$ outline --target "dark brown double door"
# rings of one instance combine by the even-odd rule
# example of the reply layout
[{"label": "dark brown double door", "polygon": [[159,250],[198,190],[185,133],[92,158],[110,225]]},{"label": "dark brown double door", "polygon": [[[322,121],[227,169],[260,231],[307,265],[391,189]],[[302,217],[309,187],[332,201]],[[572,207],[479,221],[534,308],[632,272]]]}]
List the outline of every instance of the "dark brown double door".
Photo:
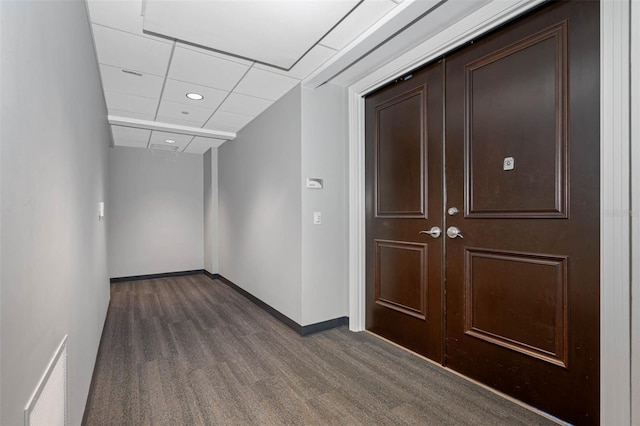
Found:
[{"label": "dark brown double door", "polygon": [[366,98],[367,329],[569,422],[584,424],[599,422],[599,7],[598,2],[565,2],[545,7],[372,94]]}]

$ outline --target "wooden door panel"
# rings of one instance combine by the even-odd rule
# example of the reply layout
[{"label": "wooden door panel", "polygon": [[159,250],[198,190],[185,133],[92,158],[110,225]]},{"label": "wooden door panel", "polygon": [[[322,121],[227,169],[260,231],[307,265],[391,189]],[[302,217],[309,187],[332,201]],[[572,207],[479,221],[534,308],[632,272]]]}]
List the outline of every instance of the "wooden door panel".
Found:
[{"label": "wooden door panel", "polygon": [[443,358],[442,273],[442,237],[435,239],[419,232],[442,224],[443,209],[442,176],[442,123],[443,119],[442,64],[437,62],[367,97],[366,102],[366,252],[366,329],[439,362]]},{"label": "wooden door panel", "polygon": [[567,331],[568,313],[566,304],[567,300],[567,256],[561,256],[514,252],[466,247],[465,252],[465,290],[466,294],[465,333],[490,343],[504,347],[563,367],[567,367]]},{"label": "wooden door panel", "polygon": [[[507,46],[497,49],[482,57],[465,65],[465,158],[468,169],[466,188],[467,217],[566,217],[567,181],[566,177],[567,141],[566,127],[567,113],[567,22],[563,22]],[[510,161],[512,168],[503,167]]]},{"label": "wooden door panel", "polygon": [[380,240],[376,240],[375,262],[374,269],[375,303],[388,308],[423,320],[427,319],[428,273],[427,267],[428,257],[427,244]]},{"label": "wooden door panel", "polygon": [[425,187],[427,183],[425,178],[426,146],[427,139],[424,131],[426,112],[426,85],[408,91],[385,102],[375,106],[374,116],[375,136],[375,155],[376,217],[413,217],[426,218],[426,206]]}]

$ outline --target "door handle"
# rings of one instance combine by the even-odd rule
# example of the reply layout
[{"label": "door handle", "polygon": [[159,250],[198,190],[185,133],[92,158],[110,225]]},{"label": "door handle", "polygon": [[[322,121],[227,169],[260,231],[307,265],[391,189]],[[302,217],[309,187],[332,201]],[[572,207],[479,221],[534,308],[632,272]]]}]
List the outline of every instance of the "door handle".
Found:
[{"label": "door handle", "polygon": [[457,238],[455,237],[463,238],[463,237],[460,230],[456,227],[452,226],[447,229],[447,236],[452,239]]},{"label": "door handle", "polygon": [[435,226],[433,226],[430,230],[426,231],[424,230],[419,232],[419,234],[426,234],[430,235],[434,239],[439,237],[440,236],[442,231],[441,230],[439,227]]}]

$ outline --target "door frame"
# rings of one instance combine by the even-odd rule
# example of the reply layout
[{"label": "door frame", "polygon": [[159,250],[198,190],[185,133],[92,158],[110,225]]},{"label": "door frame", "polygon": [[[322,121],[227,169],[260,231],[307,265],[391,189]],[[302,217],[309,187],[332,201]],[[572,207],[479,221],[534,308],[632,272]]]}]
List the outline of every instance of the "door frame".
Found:
[{"label": "door frame", "polygon": [[[640,113],[640,88],[635,88],[634,94],[630,96],[631,59],[640,60],[640,49],[631,50],[630,12],[632,2],[635,9],[640,7],[640,0],[601,0],[600,36],[601,58],[601,164],[600,179],[601,211],[600,342],[601,424],[632,424],[631,327],[631,263],[632,247],[640,247],[640,230],[631,227],[631,193],[640,191],[640,176],[638,172],[631,176],[631,170],[640,170],[640,152],[632,151],[630,110],[633,100],[634,110]],[[495,0],[364,77],[348,87],[349,135],[349,305],[350,331],[362,331],[365,327],[365,170],[364,95],[490,30],[534,8],[545,0]],[[639,335],[640,320],[636,318],[640,303],[634,301],[634,334]],[[640,292],[640,273],[634,269],[633,286]],[[640,386],[639,366],[634,363],[634,386]],[[634,411],[633,421],[640,423],[640,412]],[[634,347],[634,361],[639,362],[638,348]],[[640,388],[635,387],[634,400],[639,399]],[[640,35],[636,34],[633,41],[640,44]],[[634,207],[640,208],[640,202],[634,198]],[[635,259],[640,261],[640,256],[634,251]]]}]

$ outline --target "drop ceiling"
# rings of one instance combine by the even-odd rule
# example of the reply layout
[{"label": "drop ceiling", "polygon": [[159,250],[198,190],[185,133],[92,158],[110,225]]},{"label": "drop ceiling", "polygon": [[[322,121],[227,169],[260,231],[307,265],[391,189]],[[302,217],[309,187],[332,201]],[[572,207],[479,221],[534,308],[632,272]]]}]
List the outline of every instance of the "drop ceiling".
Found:
[{"label": "drop ceiling", "polygon": [[[125,0],[121,1],[87,0],[104,92],[113,133],[114,145],[144,148],[158,148],[172,140],[171,149],[179,152],[200,153],[234,138],[236,133],[382,17],[398,6],[401,0],[334,0],[199,1]],[[201,100],[189,100],[186,93],[199,93],[205,97]],[[176,135],[172,130],[181,129]],[[211,31],[216,26],[218,33]]]},{"label": "drop ceiling", "polygon": [[[107,107],[115,146],[123,146],[201,154],[234,138],[238,132],[300,82],[306,87],[316,88],[327,82],[347,86],[378,67],[394,59],[455,21],[461,19],[491,1],[508,1],[516,3],[521,0],[208,0],[86,0],[88,8]],[[204,99],[194,101],[185,96],[189,93],[200,93]],[[295,13],[279,13],[295,3]],[[215,32],[209,26],[225,21]],[[243,5],[242,14],[230,9]],[[260,29],[251,32],[247,27]]]}]

